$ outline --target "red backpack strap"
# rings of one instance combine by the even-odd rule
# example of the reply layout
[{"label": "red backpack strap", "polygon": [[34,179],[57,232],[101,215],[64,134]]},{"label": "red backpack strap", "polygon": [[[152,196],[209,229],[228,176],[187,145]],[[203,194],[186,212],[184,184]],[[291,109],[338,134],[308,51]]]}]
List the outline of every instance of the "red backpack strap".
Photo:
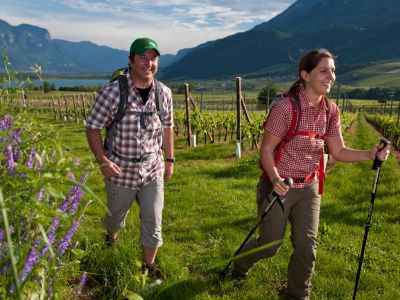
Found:
[{"label": "red backpack strap", "polygon": [[286,135],[282,140],[279,145],[275,156],[274,158],[275,166],[277,166],[281,158],[282,152],[284,147],[296,134],[298,130],[300,122],[301,117],[301,113],[300,104],[296,96],[291,94],[290,98],[292,106],[292,118],[291,123]]},{"label": "red backpack strap", "polygon": [[[321,194],[322,195],[324,190],[325,170],[324,165],[325,167],[324,160],[324,147],[322,150],[319,166],[319,194]],[[324,96],[324,100],[326,105],[326,125],[325,132],[321,138],[323,139],[325,144],[325,142],[327,138],[327,133],[329,128],[330,120],[330,115],[331,107],[329,101]]]}]

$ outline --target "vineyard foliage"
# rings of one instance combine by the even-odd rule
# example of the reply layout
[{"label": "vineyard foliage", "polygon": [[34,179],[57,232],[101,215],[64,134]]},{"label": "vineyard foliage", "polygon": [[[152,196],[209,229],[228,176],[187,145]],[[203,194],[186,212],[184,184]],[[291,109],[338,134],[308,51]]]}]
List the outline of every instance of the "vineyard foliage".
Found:
[{"label": "vineyard foliage", "polygon": [[400,127],[394,118],[389,116],[381,115],[367,115],[366,117],[368,121],[374,125],[382,134],[392,142],[392,145],[395,149],[400,150]]},{"label": "vineyard foliage", "polygon": [[[190,115],[191,125],[191,132],[197,136],[204,135],[204,143],[207,143],[208,138],[207,132],[210,133],[211,138],[211,142],[225,142],[236,139],[237,120],[237,116],[236,112],[212,112],[208,111],[200,114],[199,110],[196,107]],[[264,129],[263,125],[266,119],[266,115],[265,112],[249,112],[250,123],[246,118],[242,117],[242,125],[241,129],[242,133],[242,138],[245,140],[254,140],[259,141],[263,135]],[[185,111],[181,110],[177,110],[174,114],[175,132],[178,138],[181,138],[187,136],[186,128],[187,124]],[[346,130],[354,119],[355,115],[354,113],[342,113],[341,120],[342,130]]]}]

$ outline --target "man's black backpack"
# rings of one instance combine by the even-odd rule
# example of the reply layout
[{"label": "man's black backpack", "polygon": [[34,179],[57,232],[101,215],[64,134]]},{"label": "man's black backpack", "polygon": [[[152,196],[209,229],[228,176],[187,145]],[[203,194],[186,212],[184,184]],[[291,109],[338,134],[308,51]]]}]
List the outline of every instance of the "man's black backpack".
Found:
[{"label": "man's black backpack", "polygon": [[[109,126],[106,127],[106,136],[104,142],[104,147],[107,152],[107,157],[110,157],[112,153],[113,143],[115,133],[117,125],[122,119],[125,113],[128,100],[129,91],[128,88],[128,83],[126,75],[129,70],[128,68],[121,68],[114,72],[111,77],[110,82],[114,82],[117,79],[119,84],[120,96],[118,110],[116,115],[114,119]],[[155,89],[155,93],[156,113],[158,115],[162,125],[164,124],[164,111],[162,103],[163,101],[163,94],[161,88],[160,82],[154,78]],[[149,116],[155,114],[150,112],[142,112],[140,113]]]}]

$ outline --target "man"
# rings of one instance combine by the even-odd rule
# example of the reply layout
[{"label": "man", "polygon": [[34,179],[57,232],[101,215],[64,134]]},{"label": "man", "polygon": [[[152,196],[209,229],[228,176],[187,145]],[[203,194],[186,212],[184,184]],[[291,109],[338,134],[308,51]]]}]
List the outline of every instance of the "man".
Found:
[{"label": "man", "polygon": [[[164,197],[164,180],[168,180],[173,175],[174,161],[173,120],[173,106],[171,90],[160,82],[156,83],[154,77],[158,68],[158,61],[160,54],[157,43],[149,38],[138,38],[132,43],[130,50],[128,71],[126,75],[128,88],[128,100],[122,120],[117,124],[110,152],[104,149],[100,131],[111,124],[117,114],[121,91],[117,80],[105,86],[99,93],[90,115],[87,120],[87,137],[90,148],[94,155],[104,177],[108,200],[108,211],[105,216],[104,225],[108,231],[106,238],[107,243],[111,245],[118,241],[118,231],[125,226],[125,219],[134,199],[138,202],[141,220],[140,241],[143,252],[143,271],[147,270],[150,277],[156,275],[155,260],[158,248],[162,245],[161,226]],[[161,100],[162,109],[158,108],[156,102],[157,92]],[[167,161],[163,160],[162,150],[163,150]]]}]

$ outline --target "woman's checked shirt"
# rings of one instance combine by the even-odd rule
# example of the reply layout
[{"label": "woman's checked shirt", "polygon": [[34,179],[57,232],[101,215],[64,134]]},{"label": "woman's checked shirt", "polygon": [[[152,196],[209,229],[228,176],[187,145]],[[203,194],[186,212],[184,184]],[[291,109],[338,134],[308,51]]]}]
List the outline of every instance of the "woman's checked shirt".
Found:
[{"label": "woman's checked shirt", "polygon": [[[317,138],[312,138],[305,136],[297,135],[284,146],[280,160],[277,166],[278,173],[283,178],[289,177],[296,178],[304,178],[309,174],[318,170],[322,151],[324,144],[324,140]],[[313,106],[310,102],[307,94],[303,88],[297,95],[299,100],[301,109],[301,117],[298,131],[313,132],[321,136],[325,133],[326,125],[326,101],[321,101],[317,106]],[[268,116],[265,126],[266,131],[282,139],[285,137],[290,127],[293,116],[291,100],[287,97],[274,104]],[[333,102],[328,102],[330,106],[329,123],[328,129],[326,133],[328,137],[338,136],[341,135],[340,118],[339,108]],[[294,183],[292,188],[302,188],[310,183]]]}]

